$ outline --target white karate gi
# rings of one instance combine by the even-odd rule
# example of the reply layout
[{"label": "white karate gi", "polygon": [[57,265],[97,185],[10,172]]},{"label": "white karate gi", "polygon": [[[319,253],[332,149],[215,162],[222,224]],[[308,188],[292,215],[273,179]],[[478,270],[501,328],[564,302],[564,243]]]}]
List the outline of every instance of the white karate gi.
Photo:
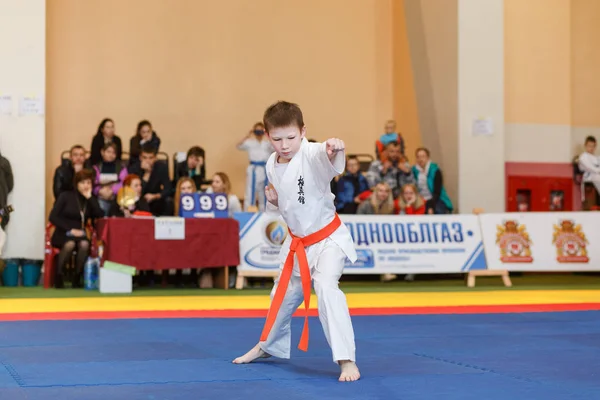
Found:
[{"label": "white karate gi", "polygon": [[[331,222],[335,215],[334,196],[330,190],[330,183],[333,178],[343,172],[345,165],[345,152],[338,152],[332,163],[327,156],[326,143],[310,143],[304,138],[300,150],[288,164],[277,164],[275,152],[268,160],[266,169],[268,178],[277,192],[279,209],[267,202],[267,211],[278,210],[294,235],[298,237],[303,237],[320,230]],[[355,360],[355,346],[353,329],[345,296],[338,286],[339,279],[342,274],[346,258],[355,263],[357,257],[352,238],[344,223],[327,239],[306,248],[308,262],[318,301],[319,318],[328,342],[332,350],[334,363],[340,360]],[[284,299],[267,341],[260,343],[261,350],[280,358],[290,358],[291,332],[290,324],[292,315],[303,301],[303,294],[297,258],[295,257],[294,270]],[[280,256],[282,268],[289,251],[291,239],[289,234],[282,246]],[[271,294],[271,300],[277,288],[279,277]]]},{"label": "white karate gi", "polygon": [[583,177],[583,182],[589,182],[593,183],[598,193],[600,194],[600,158],[594,155],[587,152],[585,152],[579,156],[579,167],[582,172],[584,172]]},{"label": "white karate gi", "polygon": [[249,137],[237,148],[248,152],[250,163],[247,169],[246,187],[245,192],[244,207],[244,211],[248,211],[248,208],[255,205],[258,197],[258,207],[260,211],[264,211],[266,200],[265,195],[266,177],[265,166],[269,156],[273,153],[273,149],[269,141],[266,137],[261,141],[253,137]]}]

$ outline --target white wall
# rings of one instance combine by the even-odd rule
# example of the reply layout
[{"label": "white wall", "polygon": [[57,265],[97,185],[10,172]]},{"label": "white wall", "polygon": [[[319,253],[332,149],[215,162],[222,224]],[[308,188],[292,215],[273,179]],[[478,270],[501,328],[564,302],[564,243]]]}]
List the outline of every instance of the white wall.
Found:
[{"label": "white wall", "polygon": [[11,163],[15,180],[15,187],[8,200],[15,208],[7,229],[8,240],[3,254],[4,258],[18,257],[22,258],[43,259],[45,216],[45,116],[18,116],[18,100],[20,96],[45,96],[45,48],[46,6],[45,0],[0,0],[0,94],[10,94],[13,98],[13,113],[9,116],[0,116],[0,151]]},{"label": "white wall", "polygon": [[[504,212],[505,195],[504,174],[504,147],[505,143],[504,128],[504,0],[458,0],[458,69],[459,159],[459,194],[458,199],[461,213],[470,213],[473,208],[482,207],[488,212]],[[472,132],[473,119],[484,117],[493,119],[493,134],[489,136],[474,136]]]},{"label": "white wall", "polygon": [[574,150],[571,144],[571,128],[569,125],[547,124],[523,124],[506,123],[506,162],[559,163],[570,162],[574,155]]}]

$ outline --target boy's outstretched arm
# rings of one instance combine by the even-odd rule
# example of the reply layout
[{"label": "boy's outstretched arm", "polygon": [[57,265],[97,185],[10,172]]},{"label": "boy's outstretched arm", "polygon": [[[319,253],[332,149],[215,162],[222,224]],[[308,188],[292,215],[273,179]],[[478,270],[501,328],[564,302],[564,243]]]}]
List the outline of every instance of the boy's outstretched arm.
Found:
[{"label": "boy's outstretched arm", "polygon": [[343,151],[345,150],[345,146],[344,142],[340,139],[335,138],[331,138],[326,141],[326,149],[329,160],[332,161],[338,152]]}]

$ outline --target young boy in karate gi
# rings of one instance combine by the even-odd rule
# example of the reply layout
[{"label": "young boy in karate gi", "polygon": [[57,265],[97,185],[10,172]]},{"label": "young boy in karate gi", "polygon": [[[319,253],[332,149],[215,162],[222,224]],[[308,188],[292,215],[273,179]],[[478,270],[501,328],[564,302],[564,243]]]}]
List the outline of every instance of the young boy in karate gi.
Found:
[{"label": "young boy in karate gi", "polygon": [[[247,353],[232,362],[238,364],[249,363],[257,359],[270,357],[289,358],[291,345],[291,316],[304,300],[306,312],[310,304],[311,278],[318,300],[319,318],[332,351],[334,360],[341,368],[340,381],[356,381],[361,377],[355,361],[355,346],[353,329],[345,296],[338,286],[347,257],[353,263],[357,258],[352,237],[337,215],[330,187],[331,180],[343,172],[346,160],[343,141],[332,138],[323,143],[309,143],[305,137],[306,131],[301,110],[297,105],[282,101],[269,106],[264,115],[264,122],[267,134],[275,151],[267,161],[266,169],[269,185],[265,189],[267,201],[267,212],[279,212],[288,226],[290,232],[281,248],[281,271],[271,294],[272,303],[259,343]],[[299,348],[306,351],[308,347],[308,321],[305,315],[304,327],[301,338]]]}]

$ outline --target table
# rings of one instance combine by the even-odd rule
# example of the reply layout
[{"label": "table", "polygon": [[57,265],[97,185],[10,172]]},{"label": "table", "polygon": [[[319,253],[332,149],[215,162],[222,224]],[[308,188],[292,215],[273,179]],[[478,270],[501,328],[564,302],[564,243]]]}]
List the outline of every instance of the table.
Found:
[{"label": "table", "polygon": [[185,240],[155,240],[154,231],[154,218],[113,218],[100,219],[96,225],[99,239],[104,242],[103,259],[135,267],[139,270],[151,270],[224,267],[223,288],[228,289],[228,266],[239,266],[239,225],[236,220],[227,218],[219,219],[199,219],[189,218],[185,220]]}]

